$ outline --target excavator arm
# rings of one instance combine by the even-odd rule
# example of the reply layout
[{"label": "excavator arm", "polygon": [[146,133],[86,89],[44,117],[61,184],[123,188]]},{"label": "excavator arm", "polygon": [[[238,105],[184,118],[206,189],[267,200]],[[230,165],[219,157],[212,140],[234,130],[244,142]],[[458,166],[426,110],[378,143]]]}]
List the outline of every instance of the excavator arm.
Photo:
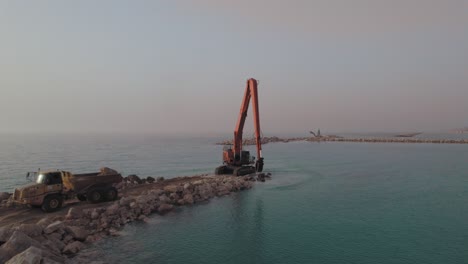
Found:
[{"label": "excavator arm", "polygon": [[[246,87],[241,105],[240,112],[234,132],[233,146],[224,149],[223,154],[223,165],[216,168],[215,173],[216,175],[225,174],[233,174],[239,176],[262,171],[264,162],[263,161],[261,141],[261,134],[259,113],[258,92],[257,88],[258,82],[254,79],[248,79]],[[250,157],[249,151],[243,151],[243,131],[247,114],[249,108],[249,104],[252,99],[252,105],[254,116],[254,123],[257,154],[257,159],[255,162],[255,167],[252,166],[253,163]]]},{"label": "excavator arm", "polygon": [[258,92],[257,86],[258,84],[257,80],[252,78],[247,81],[247,83],[243,99],[241,105],[240,111],[236,127],[234,133],[234,156],[235,160],[239,160],[241,155],[242,150],[243,130],[248,111],[249,105],[250,100],[252,99],[252,104],[254,116],[254,124],[255,134],[257,153],[257,162],[256,167],[258,172],[258,166],[261,166],[260,172],[263,167],[263,159],[261,151],[261,134],[259,113]]}]

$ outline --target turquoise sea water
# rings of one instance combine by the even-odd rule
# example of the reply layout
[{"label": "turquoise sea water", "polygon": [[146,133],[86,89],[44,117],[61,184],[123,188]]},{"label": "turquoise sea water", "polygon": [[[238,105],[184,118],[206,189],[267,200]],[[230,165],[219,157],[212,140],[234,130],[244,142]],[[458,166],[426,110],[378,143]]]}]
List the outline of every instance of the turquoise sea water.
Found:
[{"label": "turquoise sea water", "polygon": [[[265,170],[273,174],[273,180],[258,184],[251,190],[234,194],[190,207],[183,207],[165,216],[152,216],[149,223],[135,223],[127,226],[120,237],[110,238],[95,245],[104,251],[102,258],[111,263],[468,263],[468,150],[468,145],[352,143],[321,143],[295,142],[264,145]],[[80,171],[89,171],[105,165],[123,172],[142,175],[171,176],[210,172],[219,163],[222,147],[211,144],[217,139],[203,138],[184,139],[134,136],[102,136],[69,138],[69,136],[37,139],[22,139],[13,145],[14,139],[0,143],[10,149],[1,148],[0,187],[5,190],[24,181],[22,171],[47,166]]]}]

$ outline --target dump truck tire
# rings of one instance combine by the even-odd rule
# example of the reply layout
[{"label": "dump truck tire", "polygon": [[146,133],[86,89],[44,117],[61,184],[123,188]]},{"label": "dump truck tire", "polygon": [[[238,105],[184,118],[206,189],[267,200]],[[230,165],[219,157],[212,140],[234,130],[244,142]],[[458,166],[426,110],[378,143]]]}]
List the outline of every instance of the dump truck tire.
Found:
[{"label": "dump truck tire", "polygon": [[97,190],[92,190],[88,192],[86,196],[88,201],[88,202],[93,203],[98,203],[102,201],[103,199],[103,195],[101,191]]},{"label": "dump truck tire", "polygon": [[81,194],[77,194],[77,199],[80,201],[86,201],[86,199],[87,199],[85,195]]},{"label": "dump truck tire", "polygon": [[58,195],[50,195],[45,198],[41,207],[44,212],[53,212],[59,210],[62,206],[63,200],[62,196]]},{"label": "dump truck tire", "polygon": [[118,192],[116,188],[112,187],[107,190],[106,189],[105,196],[105,200],[108,201],[112,201],[116,200],[118,196]]}]

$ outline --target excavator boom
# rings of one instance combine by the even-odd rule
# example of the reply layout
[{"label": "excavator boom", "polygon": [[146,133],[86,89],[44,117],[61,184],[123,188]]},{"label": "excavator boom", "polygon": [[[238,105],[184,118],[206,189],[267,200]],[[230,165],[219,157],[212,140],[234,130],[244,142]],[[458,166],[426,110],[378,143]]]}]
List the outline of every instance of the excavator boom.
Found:
[{"label": "excavator boom", "polygon": [[259,113],[258,94],[258,88],[257,90],[258,82],[254,79],[248,79],[247,84],[242,102],[238,119],[236,127],[234,133],[234,138],[233,142],[234,146],[234,155],[241,155],[242,147],[243,134],[243,130],[249,106],[250,99],[252,99],[252,104],[254,116],[254,125],[256,142],[257,152],[257,157],[261,159],[261,134]]}]

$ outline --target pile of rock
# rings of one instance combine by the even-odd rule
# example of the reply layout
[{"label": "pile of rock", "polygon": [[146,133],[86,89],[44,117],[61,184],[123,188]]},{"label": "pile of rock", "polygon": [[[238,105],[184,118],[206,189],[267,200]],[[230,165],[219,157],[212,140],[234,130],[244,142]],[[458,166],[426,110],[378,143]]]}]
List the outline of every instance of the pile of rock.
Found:
[{"label": "pile of rock", "polygon": [[[119,229],[127,223],[137,220],[146,221],[149,214],[154,213],[164,214],[173,210],[176,206],[189,205],[208,200],[213,197],[226,195],[230,193],[251,188],[253,184],[250,177],[218,176],[210,176],[192,180],[188,179],[177,184],[170,184],[147,190],[136,196],[127,196],[105,206],[82,210],[71,207],[65,217],[46,218],[42,219],[35,224],[24,224],[0,228],[0,263],[61,263],[75,261],[80,258],[69,259],[78,253],[85,245],[96,241],[107,235],[118,235]],[[259,179],[264,179],[269,174],[262,174]]]},{"label": "pile of rock", "polygon": [[3,244],[0,248],[0,263],[64,263],[67,259],[66,255],[75,254],[84,246],[83,242],[89,233],[84,228],[72,226],[67,226],[63,221],[54,221],[48,218],[44,218],[35,224],[21,224],[17,226],[7,226],[0,228],[0,244]]}]

